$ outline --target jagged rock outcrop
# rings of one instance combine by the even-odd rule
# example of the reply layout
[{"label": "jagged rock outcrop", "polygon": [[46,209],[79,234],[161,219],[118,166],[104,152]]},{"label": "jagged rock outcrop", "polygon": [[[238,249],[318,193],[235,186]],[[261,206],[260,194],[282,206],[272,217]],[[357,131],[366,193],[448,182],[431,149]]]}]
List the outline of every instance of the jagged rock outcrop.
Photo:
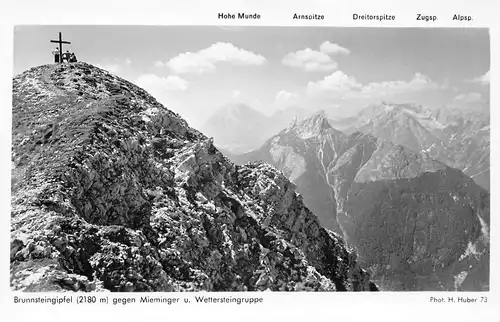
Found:
[{"label": "jagged rock outcrop", "polygon": [[336,231],[343,236],[348,244],[356,249],[361,263],[371,271],[373,280],[384,290],[488,290],[489,283],[489,193],[460,171],[432,159],[428,153],[415,151],[360,132],[347,135],[332,128],[323,115],[317,115],[307,120],[296,123],[268,140],[260,149],[241,155],[232,157],[239,165],[249,161],[263,160],[279,168],[296,184],[306,204],[321,220],[323,225]]},{"label": "jagged rock outcrop", "polygon": [[164,107],[139,87],[83,62],[71,64],[39,66],[14,77],[13,85],[11,253],[11,286],[13,290],[36,291],[246,291],[272,290],[277,291],[365,291],[378,289],[356,262],[356,255],[347,249],[339,235],[321,227],[316,217],[304,205],[294,185],[279,171],[264,163],[252,163],[244,166],[234,165],[214,147],[212,140],[191,128],[177,115]]}]

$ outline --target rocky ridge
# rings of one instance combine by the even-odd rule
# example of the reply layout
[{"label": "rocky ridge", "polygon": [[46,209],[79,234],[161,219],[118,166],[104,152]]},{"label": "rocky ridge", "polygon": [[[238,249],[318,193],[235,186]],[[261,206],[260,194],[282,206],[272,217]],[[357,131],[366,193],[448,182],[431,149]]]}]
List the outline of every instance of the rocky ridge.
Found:
[{"label": "rocky ridge", "polygon": [[316,217],[304,205],[294,185],[279,171],[267,164],[256,162],[245,165],[234,165],[214,147],[212,140],[188,126],[184,120],[160,104],[144,90],[99,68],[81,62],[72,64],[38,66],[15,77],[13,83],[11,236],[10,264],[12,289],[26,291],[262,291],[365,291],[378,289],[358,263],[355,254],[348,250],[339,235],[321,227]]}]

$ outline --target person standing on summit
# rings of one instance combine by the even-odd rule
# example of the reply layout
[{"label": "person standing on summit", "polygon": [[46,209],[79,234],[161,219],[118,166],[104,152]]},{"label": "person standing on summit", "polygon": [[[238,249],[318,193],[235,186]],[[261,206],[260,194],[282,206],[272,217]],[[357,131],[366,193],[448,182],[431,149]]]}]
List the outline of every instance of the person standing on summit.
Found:
[{"label": "person standing on summit", "polygon": [[60,56],[59,49],[57,46],[52,52],[53,56],[54,54],[55,63],[59,63],[60,59]]}]

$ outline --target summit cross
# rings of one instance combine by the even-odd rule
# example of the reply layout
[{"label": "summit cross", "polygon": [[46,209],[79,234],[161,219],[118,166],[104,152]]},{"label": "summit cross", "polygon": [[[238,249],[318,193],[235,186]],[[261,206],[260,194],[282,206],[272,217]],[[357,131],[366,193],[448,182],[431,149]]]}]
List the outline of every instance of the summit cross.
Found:
[{"label": "summit cross", "polygon": [[51,43],[58,43],[59,45],[59,56],[60,61],[59,59],[60,64],[62,62],[63,44],[71,44],[71,42],[67,41],[63,41],[62,38],[62,34],[63,33],[59,32],[59,40],[50,40]]}]

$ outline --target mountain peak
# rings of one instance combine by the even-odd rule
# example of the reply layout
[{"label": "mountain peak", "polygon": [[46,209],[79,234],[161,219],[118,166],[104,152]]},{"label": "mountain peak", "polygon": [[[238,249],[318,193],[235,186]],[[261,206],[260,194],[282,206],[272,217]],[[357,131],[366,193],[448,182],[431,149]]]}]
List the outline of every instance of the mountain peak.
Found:
[{"label": "mountain peak", "polygon": [[320,112],[304,120],[300,121],[295,120],[286,131],[289,132],[294,132],[299,138],[305,139],[317,136],[325,132],[333,129],[329,123],[326,117],[324,112]]}]

